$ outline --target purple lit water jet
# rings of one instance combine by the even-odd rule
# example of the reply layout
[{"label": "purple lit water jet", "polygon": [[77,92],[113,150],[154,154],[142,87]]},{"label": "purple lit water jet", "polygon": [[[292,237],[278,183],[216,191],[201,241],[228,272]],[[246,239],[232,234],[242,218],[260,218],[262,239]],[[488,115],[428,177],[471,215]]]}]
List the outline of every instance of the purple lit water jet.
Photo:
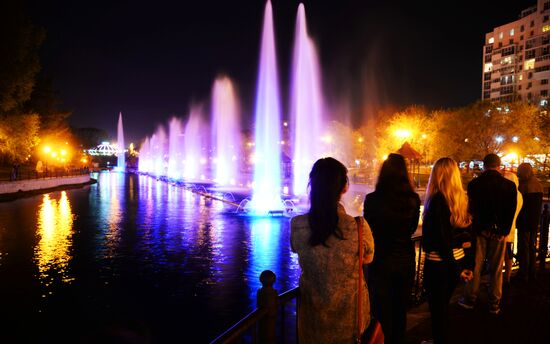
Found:
[{"label": "purple lit water jet", "polygon": [[322,127],[324,107],[321,86],[321,76],[317,53],[314,43],[308,35],[304,5],[300,4],[298,8],[295,31],[293,54],[291,104],[290,112],[291,116],[291,128],[293,135],[293,195],[305,195],[310,171],[314,162],[321,157],[322,153],[321,145]]},{"label": "purple lit water jet", "polygon": [[117,164],[116,171],[124,172],[125,170],[126,165],[125,160],[125,148],[124,135],[123,128],[122,115],[123,114],[119,113],[119,116],[117,128],[117,147],[118,145]]},{"label": "purple lit water jet", "polygon": [[203,180],[205,179],[204,168],[208,162],[208,156],[203,155],[202,132],[206,132],[203,127],[202,118],[202,108],[198,106],[191,107],[191,109],[188,121],[185,127],[184,138],[184,154],[185,158],[184,167],[184,179],[191,181],[195,181],[199,179]]},{"label": "purple lit water jet", "polygon": [[265,8],[258,75],[255,111],[255,140],[253,197],[250,205],[254,212],[261,215],[273,210],[282,210],[284,207],[281,200],[281,162],[280,131],[281,118],[280,114],[279,91],[272,9],[271,2],[267,1]]},{"label": "purple lit water jet", "polygon": [[184,158],[183,150],[184,150],[183,140],[183,136],[181,120],[174,117],[169,123],[168,156],[168,177],[174,179],[181,179],[183,175],[184,166],[183,162]]},{"label": "purple lit water jet", "polygon": [[227,77],[220,77],[214,82],[212,93],[212,143],[215,150],[214,158],[215,170],[215,180],[218,185],[235,185],[238,173],[238,158],[240,155],[240,142],[239,111],[234,87],[232,81]]}]

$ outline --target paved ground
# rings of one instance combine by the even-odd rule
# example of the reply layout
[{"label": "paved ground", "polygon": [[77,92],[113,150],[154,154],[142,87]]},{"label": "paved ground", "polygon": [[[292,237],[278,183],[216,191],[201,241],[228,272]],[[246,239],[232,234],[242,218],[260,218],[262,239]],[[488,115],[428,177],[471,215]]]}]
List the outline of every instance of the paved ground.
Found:
[{"label": "paved ground", "polygon": [[[550,343],[550,265],[548,262],[545,270],[539,273],[537,281],[527,284],[513,284],[508,288],[504,289],[500,315],[496,316],[488,313],[486,304],[487,296],[486,289],[483,284],[480,289],[481,293],[473,310],[465,310],[458,306],[457,301],[463,290],[463,285],[457,289],[451,301],[451,343],[496,343],[500,344],[513,343]],[[410,310],[408,314],[408,327],[406,344],[420,344],[422,340],[431,339],[431,328],[427,303],[422,304]]]}]

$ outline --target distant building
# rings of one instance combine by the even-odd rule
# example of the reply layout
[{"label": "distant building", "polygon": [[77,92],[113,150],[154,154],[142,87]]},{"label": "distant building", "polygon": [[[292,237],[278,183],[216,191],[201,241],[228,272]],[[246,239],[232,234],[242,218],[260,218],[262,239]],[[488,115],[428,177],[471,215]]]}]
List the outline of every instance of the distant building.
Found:
[{"label": "distant building", "polygon": [[550,0],[537,0],[537,4],[522,11],[518,20],[495,28],[491,32],[486,34],[483,50],[482,95],[483,100],[510,102],[520,100],[526,101],[538,105],[546,105],[549,98],[550,82]]}]

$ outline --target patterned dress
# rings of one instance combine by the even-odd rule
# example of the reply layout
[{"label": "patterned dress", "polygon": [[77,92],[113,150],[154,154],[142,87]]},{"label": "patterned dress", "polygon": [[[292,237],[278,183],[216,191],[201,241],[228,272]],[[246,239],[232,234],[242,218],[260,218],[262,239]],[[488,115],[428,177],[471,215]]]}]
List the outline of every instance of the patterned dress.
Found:
[{"label": "patterned dress", "polygon": [[[297,308],[298,326],[298,337],[299,343],[352,343],[355,337],[357,325],[357,283],[359,276],[359,265],[357,224],[354,218],[346,213],[344,208],[340,205],[338,211],[339,220],[338,227],[342,232],[344,241],[332,236],[327,240],[327,246],[319,245],[313,247],[309,245],[310,231],[307,214],[294,217],[291,221],[291,249],[298,254],[301,273],[299,284],[300,288],[300,300]],[[371,261],[374,253],[374,242],[370,228],[365,220],[361,217],[363,223],[364,261]],[[362,298],[362,306],[363,332],[370,322],[370,307],[367,286],[365,281]]]}]

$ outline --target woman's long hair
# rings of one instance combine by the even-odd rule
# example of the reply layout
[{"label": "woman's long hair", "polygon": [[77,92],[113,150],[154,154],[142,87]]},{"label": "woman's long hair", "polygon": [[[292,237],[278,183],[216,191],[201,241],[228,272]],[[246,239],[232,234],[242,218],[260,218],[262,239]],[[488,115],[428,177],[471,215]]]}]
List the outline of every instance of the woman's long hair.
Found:
[{"label": "woman's long hair", "polygon": [[387,158],[382,165],[379,175],[375,190],[379,192],[388,193],[405,193],[414,192],[414,190],[408,173],[406,163],[404,158],[401,154],[392,153]]},{"label": "woman's long hair", "polygon": [[311,229],[311,235],[309,241],[311,246],[322,244],[326,246],[326,241],[330,235],[334,235],[338,238],[343,239],[342,232],[337,228],[338,220],[338,206],[341,194],[348,182],[347,173],[347,168],[339,161],[330,157],[317,160],[314,164],[309,176],[310,202],[311,206],[308,215],[309,225]]},{"label": "woman's long hair", "polygon": [[431,200],[438,191],[443,195],[451,212],[450,223],[455,227],[463,228],[471,225],[471,216],[468,211],[468,198],[463,188],[459,169],[457,163],[451,158],[446,157],[438,159],[432,169],[426,191],[425,205],[428,209]]}]

